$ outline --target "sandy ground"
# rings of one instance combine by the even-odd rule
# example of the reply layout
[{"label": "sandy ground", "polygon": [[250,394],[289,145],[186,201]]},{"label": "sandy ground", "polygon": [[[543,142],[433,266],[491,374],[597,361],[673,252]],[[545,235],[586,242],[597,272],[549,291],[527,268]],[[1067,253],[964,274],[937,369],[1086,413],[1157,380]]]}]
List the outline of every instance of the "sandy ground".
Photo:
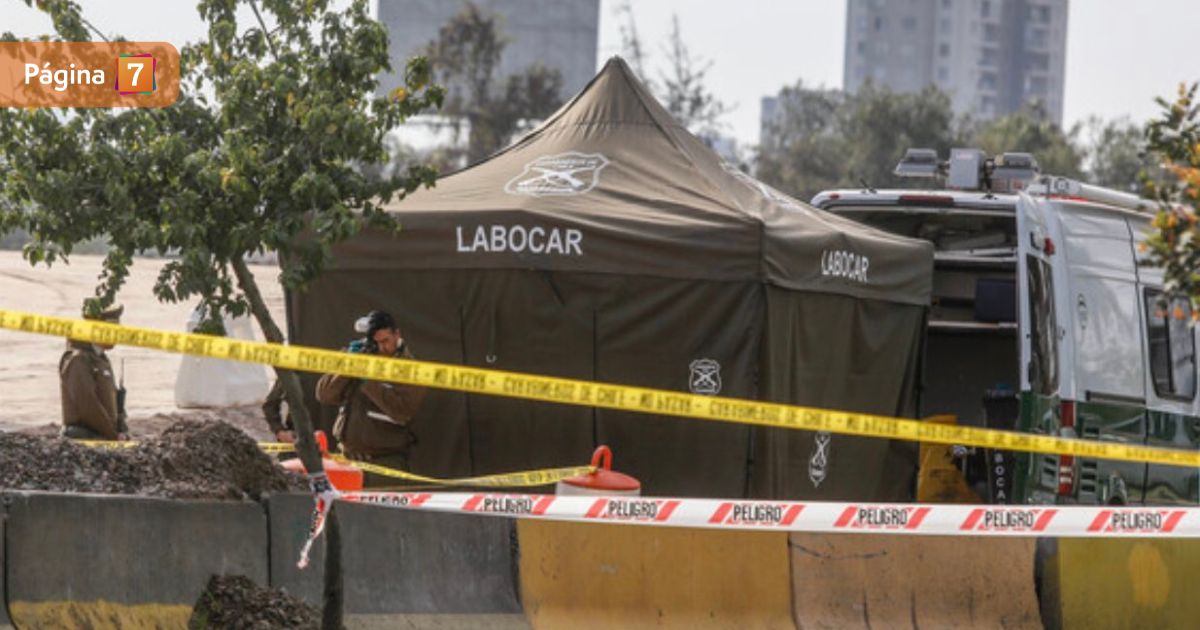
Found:
[{"label": "sandy ground", "polygon": [[[57,433],[61,410],[57,366],[66,342],[62,339],[0,329],[0,430]],[[258,439],[269,437],[258,406],[217,409],[178,409],[175,404],[175,383],[181,360],[179,355],[137,348],[117,347],[109,353],[115,369],[119,370],[123,358],[125,385],[129,391],[127,403],[131,432],[135,437],[157,433],[178,418],[222,418],[245,429]],[[0,251],[0,308],[78,318],[83,300],[92,295],[101,266],[101,256],[72,256],[69,265],[31,267],[16,251]],[[165,260],[147,258],[135,260],[129,278],[118,299],[125,307],[122,324],[183,332],[194,304],[159,304],[152,292],[153,283]],[[277,280],[277,268],[271,265],[252,265],[268,305],[282,329],[285,321],[282,289]]]}]

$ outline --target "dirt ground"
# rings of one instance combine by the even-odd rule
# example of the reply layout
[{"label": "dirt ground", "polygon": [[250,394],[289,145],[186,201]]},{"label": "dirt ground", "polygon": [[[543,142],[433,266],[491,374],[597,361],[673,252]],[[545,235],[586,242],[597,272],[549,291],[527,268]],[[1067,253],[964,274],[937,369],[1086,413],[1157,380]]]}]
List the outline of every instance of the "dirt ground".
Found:
[{"label": "dirt ground", "polygon": [[[66,342],[62,339],[0,329],[0,430],[40,434],[57,433],[61,410],[57,366]],[[222,419],[250,433],[256,440],[270,437],[260,409],[255,405],[218,409],[177,409],[173,398],[181,356],[138,348],[117,347],[109,354],[118,373],[123,359],[130,431],[135,438],[157,435],[178,419]],[[16,251],[0,251],[0,307],[63,317],[78,317],[83,300],[92,295],[103,259],[98,256],[72,255],[69,265],[31,267]],[[195,303],[167,304],[157,302],[151,288],[165,260],[139,257],[135,261],[129,278],[118,299],[126,307],[122,324],[183,332]],[[268,305],[281,328],[285,321],[282,289],[277,280],[277,268],[272,265],[251,265]]]}]

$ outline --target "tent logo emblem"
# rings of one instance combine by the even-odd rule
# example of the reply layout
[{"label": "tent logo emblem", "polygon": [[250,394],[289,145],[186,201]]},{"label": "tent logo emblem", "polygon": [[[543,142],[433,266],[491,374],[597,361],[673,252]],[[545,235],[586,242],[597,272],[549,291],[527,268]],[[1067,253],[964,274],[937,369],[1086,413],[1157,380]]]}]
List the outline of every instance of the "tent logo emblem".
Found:
[{"label": "tent logo emblem", "polygon": [[505,185],[504,191],[512,195],[548,196],[566,196],[583,194],[591,190],[598,184],[600,171],[609,164],[609,160],[600,153],[587,154],[576,152],[568,152],[540,157],[526,165],[524,171]]},{"label": "tent logo emblem", "polygon": [[831,433],[822,431],[814,434],[814,452],[809,461],[808,472],[810,480],[814,487],[818,487],[824,481],[827,476],[830,442],[831,444]]},{"label": "tent logo emblem", "polygon": [[690,371],[689,390],[694,394],[713,395],[719,394],[722,385],[720,375],[720,365],[717,361],[705,358],[692,361],[689,366]]}]

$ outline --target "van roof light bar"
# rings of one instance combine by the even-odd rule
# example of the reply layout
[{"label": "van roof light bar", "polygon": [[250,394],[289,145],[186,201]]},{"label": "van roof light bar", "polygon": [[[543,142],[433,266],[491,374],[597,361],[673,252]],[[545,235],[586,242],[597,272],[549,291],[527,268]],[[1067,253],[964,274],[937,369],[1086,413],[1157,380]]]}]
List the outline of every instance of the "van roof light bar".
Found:
[{"label": "van roof light bar", "polygon": [[1040,167],[1032,154],[1024,152],[1006,152],[995,158],[995,167],[1000,168],[1027,169],[1036,170]]},{"label": "van roof light bar", "polygon": [[966,190],[989,190],[988,182],[989,178],[990,164],[982,150],[971,148],[952,148],[948,168],[946,187],[951,189]]},{"label": "van roof light bar", "polygon": [[990,174],[990,184],[992,192],[1005,193],[1014,193],[1027,188],[1040,175],[1040,167],[1032,154],[1020,152],[1005,152],[994,159]]},{"label": "van roof light bar", "polygon": [[894,169],[893,174],[899,177],[926,178],[934,178],[942,174],[942,165],[939,161],[936,150],[927,148],[908,148],[901,160]]},{"label": "van roof light bar", "polygon": [[1014,193],[1026,189],[1040,174],[1039,164],[1031,153],[1007,152],[990,159],[982,150],[975,148],[952,148],[949,161],[939,161],[936,150],[927,148],[909,148],[893,172],[897,177],[930,178],[944,178],[946,189],[992,193]]}]

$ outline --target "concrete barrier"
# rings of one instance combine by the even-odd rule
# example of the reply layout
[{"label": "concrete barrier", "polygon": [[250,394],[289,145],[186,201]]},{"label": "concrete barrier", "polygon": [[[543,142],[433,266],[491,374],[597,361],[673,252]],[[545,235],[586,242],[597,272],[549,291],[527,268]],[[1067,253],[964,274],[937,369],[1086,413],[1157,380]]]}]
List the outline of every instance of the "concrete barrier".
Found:
[{"label": "concrete barrier", "polygon": [[[1191,627],[1200,615],[1200,601],[1189,588],[1200,564],[1200,540],[1042,539],[1034,539],[795,534],[536,521],[474,515],[400,510],[340,502],[333,513],[339,524],[342,603],[348,628],[530,628],[681,626],[703,628],[995,627],[1000,628],[1072,628]],[[194,602],[212,573],[243,574],[261,584],[270,583],[321,607],[325,588],[324,543],[317,545],[309,570],[294,568],[311,516],[312,498],[306,494],[274,496],[264,506],[246,502],[179,501],[121,496],[7,493],[0,526],[0,629],[56,627],[178,628],[185,626]]]},{"label": "concrete barrier", "polygon": [[[339,502],[330,517],[338,519],[341,540],[340,555],[344,617],[347,628],[530,628],[522,613],[517,586],[516,538],[513,520],[500,517],[413,511]],[[268,499],[271,529],[271,585],[283,588],[314,605],[322,606],[325,583],[326,536],[315,546],[309,568],[301,571],[294,566],[309,523],[313,502],[310,495],[280,495]]]},{"label": "concrete barrier", "polygon": [[8,614],[7,605],[7,590],[5,587],[5,575],[7,572],[7,565],[5,561],[4,540],[4,531],[6,515],[1,506],[0,509],[0,630],[14,630]]},{"label": "concrete barrier", "polygon": [[793,602],[797,626],[809,630],[823,628],[877,628],[881,627],[944,628],[1041,628],[1039,605],[1035,588],[1035,540],[1026,538],[982,539],[943,537],[833,534],[794,534],[790,536]]},{"label": "concrete barrier", "polygon": [[312,494],[272,494],[264,501],[267,511],[269,531],[270,586],[284,589],[290,594],[318,608],[323,606],[325,550],[325,536],[321,537],[312,547],[309,566],[302,570],[297,567],[300,551],[306,540],[314,505]]},{"label": "concrete barrier", "polygon": [[648,627],[725,628],[793,628],[788,580],[787,534],[782,532],[739,532],[696,529],[521,520],[517,526],[520,544],[521,591],[526,614],[536,628],[641,628]]},{"label": "concrete barrier", "polygon": [[1122,539],[1063,539],[1046,539],[1039,547],[1039,561],[1042,567],[1043,613],[1049,628],[1084,629],[1128,628],[1179,628],[1196,627],[1200,618],[1200,598],[1196,597],[1195,584],[1200,571],[1200,540]]},{"label": "concrete barrier", "polygon": [[213,573],[242,574],[263,585],[268,578],[266,517],[258,503],[242,502],[184,501],[120,496],[8,493],[8,517],[4,528],[7,600],[14,625],[21,628],[89,627],[154,628],[185,628],[193,605]]},{"label": "concrete barrier", "polygon": [[522,614],[517,587],[516,539],[513,520],[501,517],[412,511],[365,505],[338,503],[334,509],[341,525],[343,587],[347,626],[354,627],[393,627],[400,624],[407,628],[486,627],[528,627]]}]

